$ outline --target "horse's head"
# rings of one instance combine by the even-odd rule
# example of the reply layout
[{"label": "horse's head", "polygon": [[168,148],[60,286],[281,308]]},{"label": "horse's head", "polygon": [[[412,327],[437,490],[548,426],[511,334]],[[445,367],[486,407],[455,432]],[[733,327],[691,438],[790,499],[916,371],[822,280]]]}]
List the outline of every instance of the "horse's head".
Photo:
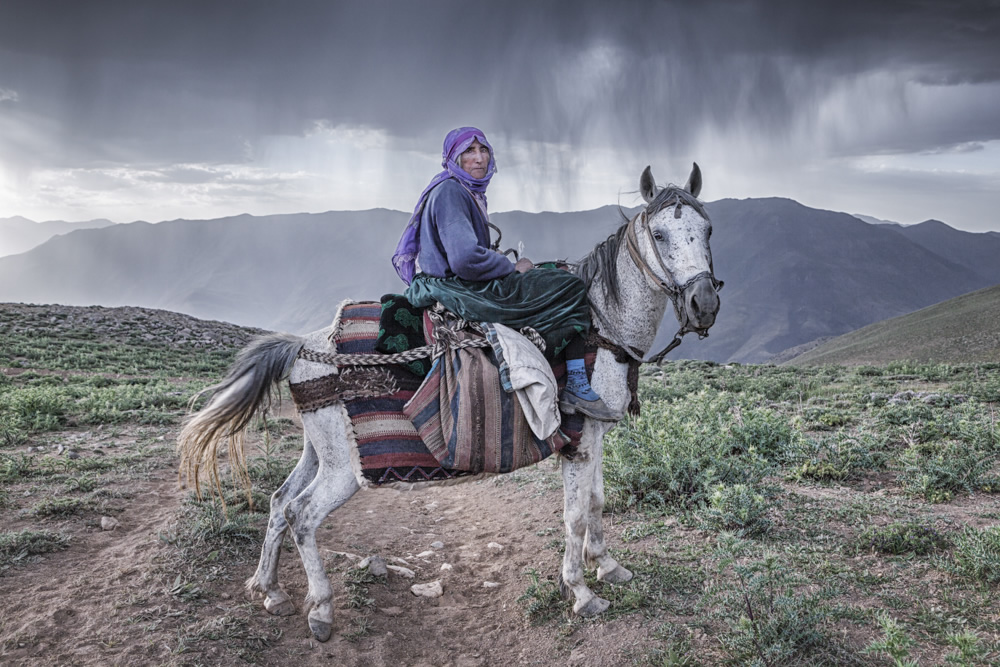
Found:
[{"label": "horse's head", "polygon": [[717,292],[723,284],[714,277],[710,242],[712,225],[703,205],[697,198],[702,186],[702,175],[696,163],[684,188],[675,186],[657,187],[648,166],[640,176],[640,191],[648,206],[629,224],[627,241],[632,258],[652,282],[671,297],[681,329],[679,333],[694,332],[703,337],[714,323],[720,304]]}]

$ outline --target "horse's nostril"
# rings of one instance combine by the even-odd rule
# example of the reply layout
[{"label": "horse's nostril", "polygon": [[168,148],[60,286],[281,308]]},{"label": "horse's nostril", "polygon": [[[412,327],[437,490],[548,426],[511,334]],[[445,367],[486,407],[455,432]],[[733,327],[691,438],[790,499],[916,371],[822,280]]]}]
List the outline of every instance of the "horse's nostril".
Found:
[{"label": "horse's nostril", "polygon": [[700,310],[696,296],[691,296],[690,303],[691,309],[696,316],[700,313]]}]

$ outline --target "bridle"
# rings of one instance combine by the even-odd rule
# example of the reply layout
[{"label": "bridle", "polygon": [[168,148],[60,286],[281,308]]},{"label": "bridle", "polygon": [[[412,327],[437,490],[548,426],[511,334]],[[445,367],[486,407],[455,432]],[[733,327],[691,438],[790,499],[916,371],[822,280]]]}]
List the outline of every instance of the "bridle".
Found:
[{"label": "bridle", "polygon": [[[699,329],[692,326],[683,303],[677,303],[688,288],[696,282],[705,278],[709,278],[717,293],[725,284],[714,276],[714,268],[711,263],[708,271],[702,271],[681,284],[677,283],[658,252],[654,252],[656,247],[649,221],[648,209],[644,209],[628,223],[625,235],[626,248],[632,261],[652,282],[658,289],[669,297],[672,303],[677,317],[681,325],[671,342],[662,350],[646,361],[642,359],[643,352],[623,344],[621,338],[597,307],[593,309],[604,328],[610,335],[609,339],[636,361],[643,363],[662,363],[663,358],[681,343],[683,336],[689,333],[697,333],[700,340],[708,336],[708,329]],[[641,229],[647,236],[663,277],[659,275],[652,269],[640,250],[637,229]],[[671,205],[675,205],[674,218],[679,220],[683,205],[687,204],[679,193],[673,193],[657,210],[661,210]]]}]

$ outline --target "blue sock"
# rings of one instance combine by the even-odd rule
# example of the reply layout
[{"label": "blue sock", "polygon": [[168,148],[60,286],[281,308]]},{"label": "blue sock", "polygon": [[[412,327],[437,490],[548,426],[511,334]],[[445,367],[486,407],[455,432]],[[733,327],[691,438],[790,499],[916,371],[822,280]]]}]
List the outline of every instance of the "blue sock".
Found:
[{"label": "blue sock", "polygon": [[591,387],[587,377],[584,360],[579,358],[577,359],[568,359],[566,363],[567,369],[567,379],[566,390],[580,398],[590,401],[598,400],[601,398]]}]

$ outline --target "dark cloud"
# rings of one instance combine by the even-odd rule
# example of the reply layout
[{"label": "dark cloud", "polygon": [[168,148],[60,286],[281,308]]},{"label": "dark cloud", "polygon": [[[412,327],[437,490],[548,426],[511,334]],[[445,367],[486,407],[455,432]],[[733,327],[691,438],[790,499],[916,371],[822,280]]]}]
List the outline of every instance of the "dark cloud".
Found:
[{"label": "dark cloud", "polygon": [[[301,134],[316,119],[386,128],[394,136],[437,142],[446,127],[473,122],[522,139],[575,143],[585,141],[683,151],[693,134],[706,126],[780,136],[795,116],[839,80],[881,70],[903,72],[911,81],[952,86],[1000,81],[1000,10],[995,2],[726,2],[505,2],[501,3],[397,2],[58,2],[7,0],[0,5],[0,87],[16,92],[26,122],[51,122],[65,135],[58,154],[47,159],[76,164],[126,161],[235,162],[245,159],[245,142],[264,134]],[[1000,117],[974,109],[960,111],[964,121],[947,129],[902,127],[901,136],[889,139],[890,150],[931,149],[949,144],[1000,138]],[[0,136],[6,150],[17,142]]]}]

